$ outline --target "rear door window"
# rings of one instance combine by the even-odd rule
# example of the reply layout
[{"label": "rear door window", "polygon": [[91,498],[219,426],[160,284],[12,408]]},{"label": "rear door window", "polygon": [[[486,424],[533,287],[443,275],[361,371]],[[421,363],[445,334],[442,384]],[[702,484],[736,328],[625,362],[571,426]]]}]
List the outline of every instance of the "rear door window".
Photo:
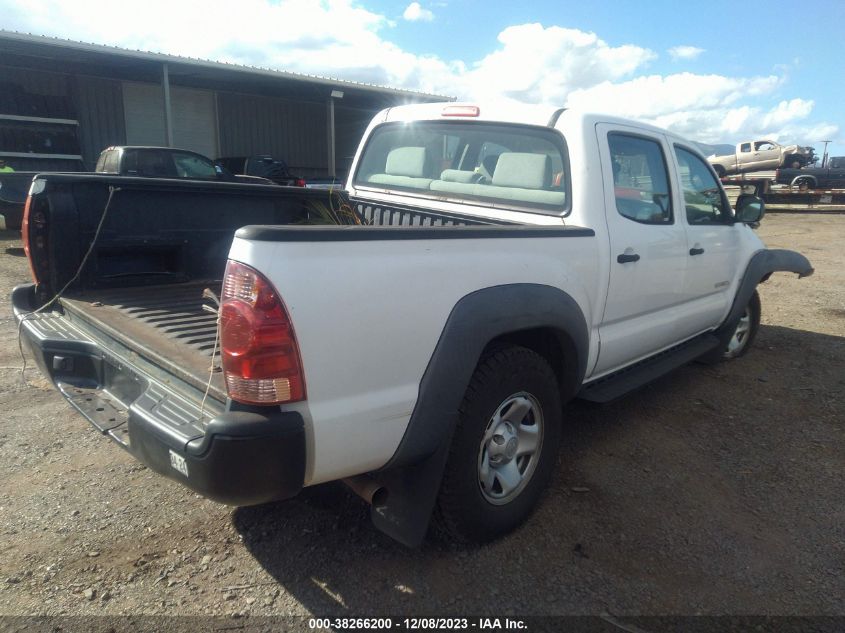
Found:
[{"label": "rear door window", "polygon": [[670,191],[667,162],[660,142],[655,139],[619,133],[612,133],[607,136],[612,163],[614,190],[617,211],[625,218],[645,224],[673,224],[673,214]]}]

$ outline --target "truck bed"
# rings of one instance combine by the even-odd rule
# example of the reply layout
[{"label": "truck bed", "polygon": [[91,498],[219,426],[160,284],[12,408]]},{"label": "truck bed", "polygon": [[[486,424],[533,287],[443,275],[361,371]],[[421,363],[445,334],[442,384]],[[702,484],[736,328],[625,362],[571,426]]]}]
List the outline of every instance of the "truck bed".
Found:
[{"label": "truck bed", "polygon": [[212,377],[209,396],[225,403],[226,397],[220,366],[219,347],[215,351],[216,315],[203,309],[203,304],[214,307],[214,302],[203,298],[203,290],[208,287],[218,296],[221,289],[221,280],[208,280],[177,284],[95,290],[62,298],[61,303],[69,318],[90,332],[103,334],[201,391],[205,391],[213,362]]}]

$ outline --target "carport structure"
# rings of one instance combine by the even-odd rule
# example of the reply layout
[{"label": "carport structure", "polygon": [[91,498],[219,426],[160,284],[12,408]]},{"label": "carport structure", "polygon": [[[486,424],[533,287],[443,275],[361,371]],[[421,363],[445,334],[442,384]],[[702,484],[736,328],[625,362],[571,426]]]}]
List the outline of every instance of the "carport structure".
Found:
[{"label": "carport structure", "polygon": [[287,161],[292,170],[304,176],[340,176],[347,170],[368,121],[382,108],[400,104],[452,100],[445,96],[270,69],[119,48],[0,30],[0,154],[20,169],[61,169],[65,160],[81,161],[91,170],[101,150],[111,145],[163,145],[191,149],[212,157],[269,154]]}]

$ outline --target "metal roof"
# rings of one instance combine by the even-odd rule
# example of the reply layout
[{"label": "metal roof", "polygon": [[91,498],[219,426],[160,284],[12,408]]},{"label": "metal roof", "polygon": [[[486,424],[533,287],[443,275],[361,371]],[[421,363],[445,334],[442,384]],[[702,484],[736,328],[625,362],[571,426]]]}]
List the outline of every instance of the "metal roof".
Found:
[{"label": "metal roof", "polygon": [[307,74],[140,50],[132,50],[118,47],[0,29],[0,64],[4,65],[32,67],[53,72],[76,72],[98,76],[116,76],[129,80],[159,80],[161,64],[167,64],[171,80],[185,85],[236,90],[253,90],[260,85],[272,93],[281,88],[295,96],[328,96],[331,90],[338,89],[344,91],[344,103],[350,100],[377,101],[389,105],[405,102],[453,101],[454,97]]}]

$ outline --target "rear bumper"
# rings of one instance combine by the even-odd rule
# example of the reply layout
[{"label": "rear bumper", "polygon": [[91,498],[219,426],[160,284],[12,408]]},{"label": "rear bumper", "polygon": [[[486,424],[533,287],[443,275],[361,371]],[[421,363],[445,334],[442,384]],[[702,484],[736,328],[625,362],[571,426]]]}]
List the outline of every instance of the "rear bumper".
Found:
[{"label": "rear bumper", "polygon": [[55,313],[27,316],[32,311],[33,285],[17,286],[12,293],[13,308],[24,344],[30,349],[40,369],[77,410],[99,431],[114,440],[152,470],[177,481],[208,498],[231,505],[251,505],[293,496],[302,489],[305,467],[305,437],[303,419],[299,413],[270,408],[241,411],[219,411],[219,403],[209,405],[204,415],[192,394],[180,393],[166,377],[155,377],[142,369],[143,359],[118,354]]}]

